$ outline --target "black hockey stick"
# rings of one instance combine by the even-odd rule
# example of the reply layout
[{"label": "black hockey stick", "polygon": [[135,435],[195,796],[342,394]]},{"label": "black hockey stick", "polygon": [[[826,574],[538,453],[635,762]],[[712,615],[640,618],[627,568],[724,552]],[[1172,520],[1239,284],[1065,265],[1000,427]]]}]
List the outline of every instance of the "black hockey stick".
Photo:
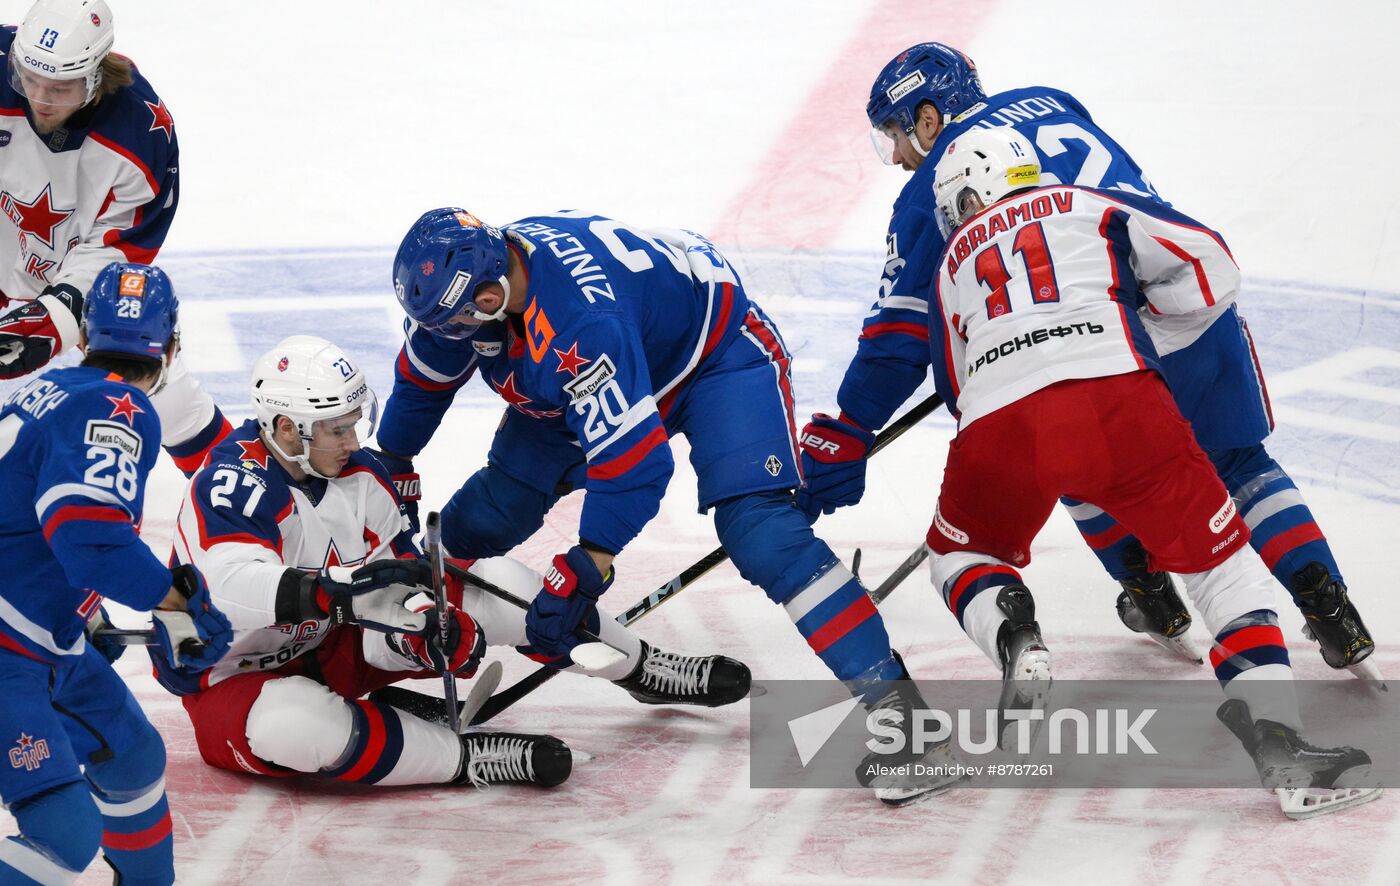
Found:
[{"label": "black hockey stick", "polygon": [[[722,546],[716,548],[633,606],[616,617],[616,621],[624,626],[628,626],[649,613],[728,559],[728,554]],[[472,720],[472,725],[478,725],[491,719],[554,677],[561,669],[542,667],[489,699]],[[935,393],[926,398],[879,433],[867,456],[873,456],[943,404],[942,398]]]},{"label": "black hockey stick", "polygon": [[877,606],[882,602],[911,574],[926,560],[930,552],[926,544],[922,544],[902,562],[886,580],[868,594],[870,598]]},{"label": "black hockey stick", "polygon": [[[434,606],[437,622],[439,649],[446,660],[450,635],[450,618],[445,590],[444,563],[441,535],[441,519],[438,511],[430,511],[425,520],[426,551],[431,568],[434,597]],[[454,675],[449,668],[445,668],[442,674],[444,690],[444,703],[449,727],[455,732],[460,732],[459,710]]]}]

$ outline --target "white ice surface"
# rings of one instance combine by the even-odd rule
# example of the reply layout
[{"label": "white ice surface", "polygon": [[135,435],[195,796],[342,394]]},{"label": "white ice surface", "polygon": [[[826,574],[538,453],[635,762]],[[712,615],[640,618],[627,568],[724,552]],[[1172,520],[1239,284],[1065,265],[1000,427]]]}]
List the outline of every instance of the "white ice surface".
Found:
[{"label": "white ice surface", "polygon": [[[361,356],[385,395],[397,334],[388,260],[405,227],[425,208],[457,202],[495,223],[563,207],[589,208],[642,224],[679,224],[716,234],[795,350],[800,414],[831,406],[860,318],[873,294],[889,206],[904,177],[874,160],[862,110],[871,78],[889,57],[915,40],[947,39],[978,59],[988,91],[1041,82],[1070,90],[1122,141],[1171,201],[1225,233],[1248,278],[1245,299],[1281,424],[1269,447],[1301,483],[1377,639],[1380,668],[1400,678],[1400,618],[1391,559],[1400,535],[1400,178],[1396,174],[1400,77],[1390,52],[1400,8],[1389,2],[954,2],[930,0],[659,3],[195,2],[115,0],[119,49],[133,56],[174,112],[182,148],[182,207],[162,257],[181,291],[190,360],[233,417],[245,416],[248,364],[284,333],[322,330]],[[591,758],[560,791],[389,790],[254,780],[204,767],[178,702],[155,686],[137,652],[119,664],[166,737],[179,876],[191,884],[925,881],[983,883],[1395,883],[1400,824],[1394,795],[1349,814],[1292,824],[1258,791],[963,791],[898,812],[859,792],[749,790],[746,704],[713,711],[641,708],[615,688],[564,675],[498,721],[501,728],[555,732]],[[1027,571],[1059,676],[1208,678],[1125,633],[1111,612],[1115,591],[1062,514],[1042,533]],[[666,648],[737,655],[762,678],[823,677],[825,672],[776,608],[725,565],[638,626]],[[818,530],[842,555],[864,548],[864,574],[879,579],[919,542],[930,515],[951,423],[940,415],[872,462],[867,505],[823,520]],[[619,559],[614,607],[640,598],[715,545],[711,525],[695,514],[693,478],[678,451],[679,470],[660,515]],[[892,637],[919,678],[994,676],[918,573],[883,608]],[[440,505],[483,456],[500,404],[476,392],[454,409],[419,463],[428,507]],[[149,487],[145,537],[165,551],[182,480],[164,461]],[[520,555],[536,567],[572,541],[578,498],[565,500]],[[1301,617],[1280,595],[1279,607],[1300,677],[1335,678],[1298,636]],[[17,21],[28,3],[2,0],[0,20]],[[507,682],[530,669],[508,655]],[[80,882],[107,882],[99,863]]]}]

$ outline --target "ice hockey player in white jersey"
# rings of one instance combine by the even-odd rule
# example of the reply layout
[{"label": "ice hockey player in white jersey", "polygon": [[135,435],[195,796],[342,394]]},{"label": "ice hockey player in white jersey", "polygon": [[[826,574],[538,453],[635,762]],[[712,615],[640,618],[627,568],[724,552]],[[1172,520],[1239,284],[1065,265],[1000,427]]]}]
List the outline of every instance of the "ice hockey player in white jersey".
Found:
[{"label": "ice hockey player in white jersey", "polygon": [[[1035,619],[1034,602],[1017,569],[1031,562],[1030,544],[1062,495],[1090,502],[1117,518],[1145,544],[1151,568],[1179,574],[1215,640],[1210,659],[1227,698],[1219,716],[1243,740],[1268,788],[1284,788],[1284,811],[1296,816],[1334,810],[1374,798],[1378,789],[1353,787],[1369,770],[1370,758],[1355,748],[1316,748],[1300,739],[1301,719],[1291,684],[1291,668],[1274,607],[1274,581],[1248,542],[1250,531],[1162,381],[1155,344],[1204,329],[1234,301],[1241,276],[1220,236],[1161,204],[1119,192],[1068,186],[1039,187],[1039,160],[1031,142],[1011,128],[974,129],[960,136],[938,160],[933,194],[947,245],[937,260],[929,336],[945,400],[959,419],[928,540],[932,581],[963,628],[1010,680],[1049,680],[1050,659]],[[1305,799],[1308,787],[1329,790],[1323,798]]]},{"label": "ice hockey player in white jersey", "polygon": [[[334,344],[314,336],[291,336],[255,363],[251,390],[256,416],[226,439],[191,481],[179,514],[174,555],[208,573],[212,595],[228,613],[236,633],[231,652],[207,674],[188,675],[156,659],[160,682],[183,697],[204,760],[215,767],[270,776],[312,773],[349,781],[387,785],[525,783],[553,786],[568,778],[571,751],[557,738],[507,733],[456,733],[363,695],[405,679],[474,674],[487,645],[525,645],[524,611],[448,576],[451,623],[450,648],[439,649],[430,601],[417,597],[431,586],[431,571],[415,547],[403,508],[384,467],[359,445],[373,433],[378,404],[359,367]],[[653,703],[714,703],[639,675],[647,644],[621,626],[605,618],[601,637],[627,657],[587,673],[615,681]],[[506,557],[456,563],[528,600],[541,577]],[[747,692],[748,669],[731,659],[682,657],[665,653],[690,668],[723,667],[737,671]]]},{"label": "ice hockey player in white jersey", "polygon": [[[115,37],[112,12],[105,0],[37,0],[18,27],[0,26],[0,57],[6,68],[0,83],[0,380],[32,373],[75,345],[83,297],[100,269],[112,262],[153,263],[170,229],[179,202],[179,145],[170,111],[130,60],[112,52]],[[177,358],[164,389],[152,400],[161,420],[163,443],[186,475],[196,469],[214,443],[231,429],[216,405]]]}]

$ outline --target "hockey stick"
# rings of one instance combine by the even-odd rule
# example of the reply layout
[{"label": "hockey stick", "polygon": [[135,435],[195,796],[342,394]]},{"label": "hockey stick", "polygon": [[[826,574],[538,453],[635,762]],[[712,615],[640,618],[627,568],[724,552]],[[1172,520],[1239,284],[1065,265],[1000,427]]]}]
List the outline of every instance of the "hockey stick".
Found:
[{"label": "hockey stick", "polygon": [[[427,515],[425,523],[425,544],[432,573],[434,601],[438,627],[439,650],[446,660],[450,634],[450,625],[443,569],[440,514],[435,510]],[[449,725],[453,732],[460,732],[460,713],[457,700],[455,676],[450,669],[444,669],[442,676],[444,688],[444,699]]]},{"label": "hockey stick", "polygon": [[[728,559],[728,554],[722,546],[716,548],[633,606],[617,616],[615,621],[624,626],[629,626],[652,611]],[[511,706],[559,673],[559,668],[542,667],[494,696],[483,706],[472,721],[473,726],[486,722]],[[880,451],[944,403],[943,399],[935,392],[909,410],[878,434],[866,458]]]},{"label": "hockey stick", "polygon": [[926,544],[922,544],[905,559],[886,580],[868,594],[870,598],[877,606],[887,598],[896,588],[926,560],[930,552]]},{"label": "hockey stick", "polygon": [[[576,633],[586,641],[575,648],[571,655],[575,664],[587,670],[596,670],[616,663],[627,657],[627,652],[604,641],[601,637],[585,628],[579,628]],[[529,610],[531,604],[492,582],[452,563],[446,563],[446,570],[448,574],[487,593],[523,610]],[[589,655],[583,648],[586,645],[591,646],[596,645],[604,648]]]}]

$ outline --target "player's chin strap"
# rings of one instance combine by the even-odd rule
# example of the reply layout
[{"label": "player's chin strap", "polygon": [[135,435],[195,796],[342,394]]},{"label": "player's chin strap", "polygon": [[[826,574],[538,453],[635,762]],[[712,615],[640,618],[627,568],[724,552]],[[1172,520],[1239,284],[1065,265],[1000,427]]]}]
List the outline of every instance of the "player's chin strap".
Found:
[{"label": "player's chin strap", "polygon": [[168,353],[161,356],[161,368],[156,380],[152,386],[147,392],[147,397],[153,397],[161,391],[166,386],[169,376],[170,362],[172,358]]},{"label": "player's chin strap", "polygon": [[505,316],[511,297],[511,290],[508,275],[502,275],[497,281],[502,287],[504,291],[500,306],[495,311],[488,313],[477,309],[473,300],[471,315],[484,323],[502,320]]}]

